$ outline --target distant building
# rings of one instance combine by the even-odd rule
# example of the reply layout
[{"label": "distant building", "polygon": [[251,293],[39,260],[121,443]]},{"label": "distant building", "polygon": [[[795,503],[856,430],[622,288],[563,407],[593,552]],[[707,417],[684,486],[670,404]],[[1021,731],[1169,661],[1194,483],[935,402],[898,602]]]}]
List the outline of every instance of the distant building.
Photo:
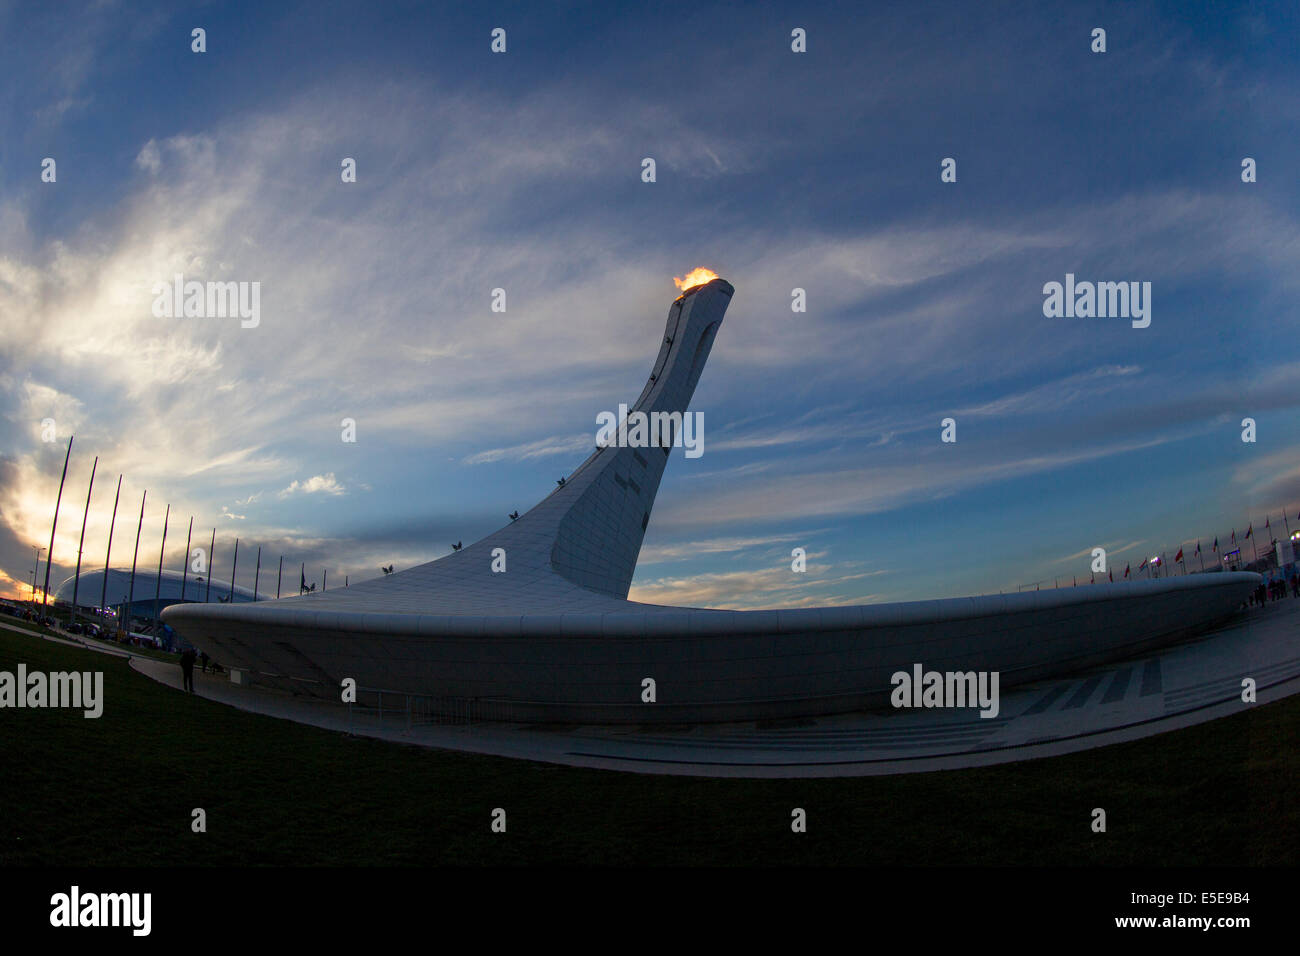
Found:
[{"label": "distant building", "polygon": [[[151,571],[136,570],[134,592],[131,596],[131,569],[109,568],[107,590],[104,594],[104,569],[83,570],[76,590],[79,609],[84,613],[92,613],[99,608],[102,593],[107,607],[120,612],[131,597],[130,615],[139,618],[152,618],[155,611],[155,593],[158,586],[158,573],[156,567]],[[163,570],[157,605],[160,610],[173,604],[185,602],[224,602],[231,594],[230,582],[213,578],[209,594],[207,578],[172,570]],[[71,605],[74,589],[74,577],[69,577],[53,591],[52,598],[56,604]],[[232,600],[236,603],[252,602],[254,593],[249,589],[236,586]],[[182,594],[182,577],[186,580]],[[263,592],[258,598],[268,597]]]}]

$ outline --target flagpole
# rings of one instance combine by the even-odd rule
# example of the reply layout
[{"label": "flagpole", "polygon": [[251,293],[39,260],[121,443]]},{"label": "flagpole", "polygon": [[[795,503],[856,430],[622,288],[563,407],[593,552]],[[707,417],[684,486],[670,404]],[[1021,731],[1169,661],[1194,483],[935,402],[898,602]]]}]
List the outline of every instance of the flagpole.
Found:
[{"label": "flagpole", "polygon": [[253,601],[257,602],[258,584],[260,576],[260,560],[261,546],[259,546],[257,557],[255,573],[255,584],[254,588]]},{"label": "flagpole", "polygon": [[159,604],[161,584],[161,576],[165,551],[165,543],[168,525],[170,505],[168,504],[166,509],[162,541],[160,549],[160,558],[156,585],[155,604],[155,618],[154,637],[159,639],[159,625],[160,621],[159,612]]},{"label": "flagpole", "polygon": [[116,492],[110,527],[106,552],[105,570],[102,584],[100,608],[102,613],[106,604],[106,595],[107,581],[109,573],[109,566],[111,554],[111,545],[115,522],[115,518],[119,500],[122,475],[120,474]]},{"label": "flagpole", "polygon": [[137,563],[139,542],[141,534],[143,517],[147,495],[147,488],[142,492],[142,500],[135,544],[126,613],[126,625],[125,629],[129,635],[129,628],[132,612],[134,585]]},{"label": "flagpole", "polygon": [[61,501],[61,496],[66,476],[71,449],[75,436],[70,436],[61,478],[51,530],[51,542],[48,550],[46,575],[43,589],[42,606],[43,610],[47,605],[50,574],[58,513]]},{"label": "flagpole", "polygon": [[215,556],[215,526],[212,533],[208,556],[207,567],[207,580],[204,603],[210,603],[210,598],[211,582]]},{"label": "flagpole", "polygon": [[277,601],[280,597],[283,561],[283,555],[279,560],[279,570],[277,574]]},{"label": "flagpole", "polygon": [[232,562],[232,577],[229,597],[227,603],[233,604],[233,595],[235,584],[235,579],[237,563],[237,556],[239,540],[237,536],[235,544]]},{"label": "flagpole", "polygon": [[183,574],[181,594],[181,602],[184,603],[187,599],[187,587],[188,571],[192,533],[193,517],[191,516],[187,533],[187,539],[183,561]]},{"label": "flagpole", "polygon": [[74,590],[71,614],[71,621],[75,621],[77,617],[79,586],[79,577],[84,545],[84,538],[90,501],[93,493],[93,485],[97,466],[98,456],[96,456],[92,468],[92,473],[89,484],[85,508],[83,515],[83,525],[79,542],[78,555],[74,577]]},{"label": "flagpole", "polygon": [[32,545],[36,554],[36,562],[32,574],[32,581],[31,604],[34,612],[35,607],[35,589],[36,579],[39,573],[40,553],[47,549],[43,546],[38,546]]}]

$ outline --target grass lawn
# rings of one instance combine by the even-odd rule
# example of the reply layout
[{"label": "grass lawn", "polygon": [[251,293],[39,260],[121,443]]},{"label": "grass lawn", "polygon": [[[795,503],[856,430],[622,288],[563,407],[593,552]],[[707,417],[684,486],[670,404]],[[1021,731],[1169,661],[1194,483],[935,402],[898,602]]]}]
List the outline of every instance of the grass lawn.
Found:
[{"label": "grass lawn", "polygon": [[[859,779],[746,781],[659,777],[560,767],[367,740],[242,712],[170,690],[130,670],[126,661],[0,629],[0,670],[104,670],[105,708],[98,721],[69,710],[0,709],[0,865],[274,864],[279,865],[436,864],[1070,864],[1295,865],[1300,837],[1300,805],[1295,794],[1300,695],[1201,726],[1085,753],[983,769]],[[790,810],[798,805],[808,813],[808,833],[790,833]],[[1089,826],[1092,807],[1106,808],[1109,832],[1094,835]],[[508,833],[490,833],[490,813],[497,806],[507,810]],[[206,809],[208,833],[191,833],[191,809]]]}]

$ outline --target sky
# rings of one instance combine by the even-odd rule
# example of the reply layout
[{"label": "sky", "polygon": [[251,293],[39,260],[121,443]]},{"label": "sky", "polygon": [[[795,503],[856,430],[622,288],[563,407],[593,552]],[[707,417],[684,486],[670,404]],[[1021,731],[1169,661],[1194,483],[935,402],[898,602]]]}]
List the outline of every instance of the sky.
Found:
[{"label": "sky", "polygon": [[[593,448],[597,414],[635,400],[655,355],[679,275],[706,265],[737,288],[691,407],[704,415],[704,455],[674,453],[652,514],[630,598],[658,603],[747,608],[911,601],[1088,580],[1093,548],[1106,548],[1111,568],[1285,518],[1300,531],[1300,84],[1295,4],[691,4],[687,5],[340,3],[0,5],[0,543],[0,595],[27,596],[37,547],[47,547],[68,436],[75,435],[55,541],[52,586],[74,571],[92,461],[99,460],[85,533],[84,566],[103,566],[117,477],[123,475],[112,564],[128,567],[144,490],[141,567],[156,567],[167,505],[166,568],[181,569],[189,517],[199,546],[216,530],[215,577],[225,578],[239,537],[238,584],[252,587],[254,553],[335,586],[433,560],[492,531],[545,496]],[[1045,317],[1045,283],[1082,280],[1151,282],[1149,328],[1118,318]],[[260,283],[260,320],[155,316],[155,286],[180,272],[187,280]],[[807,572],[791,571],[791,549],[806,549]],[[941,181],[943,159],[956,159],[956,182]],[[356,182],[342,182],[343,159],[356,160]],[[956,442],[941,441],[943,419],[956,421]],[[792,51],[792,30],[805,30],[807,52]],[[1106,30],[1106,52],[1092,52],[1094,28]],[[493,29],[505,30],[506,52],[491,51]],[[206,52],[192,51],[192,29],[205,30]],[[806,312],[792,311],[792,289],[805,290]]]}]

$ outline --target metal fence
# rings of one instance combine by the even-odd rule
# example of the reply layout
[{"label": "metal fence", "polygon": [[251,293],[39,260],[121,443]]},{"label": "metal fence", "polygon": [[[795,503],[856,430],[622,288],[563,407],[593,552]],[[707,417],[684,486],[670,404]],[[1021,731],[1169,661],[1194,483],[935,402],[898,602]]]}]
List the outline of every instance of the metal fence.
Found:
[{"label": "metal fence", "polygon": [[405,725],[406,729],[427,725],[442,725],[472,727],[477,724],[492,722],[507,722],[519,719],[511,701],[480,698],[467,698],[421,695],[381,689],[358,687],[356,702],[347,704],[350,722],[353,715],[362,715],[377,719],[381,725]]}]

